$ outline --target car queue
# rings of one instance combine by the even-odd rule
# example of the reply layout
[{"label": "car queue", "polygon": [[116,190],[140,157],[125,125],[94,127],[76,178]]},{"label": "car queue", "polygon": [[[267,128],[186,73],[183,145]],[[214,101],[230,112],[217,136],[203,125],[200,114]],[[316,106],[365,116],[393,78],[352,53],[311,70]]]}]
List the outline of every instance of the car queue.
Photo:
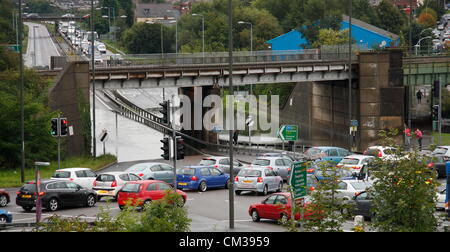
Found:
[{"label": "car queue", "polygon": [[[176,174],[173,167],[164,163],[141,163],[133,166],[122,172],[106,172],[98,174],[87,168],[70,168],[56,170],[51,179],[42,181],[38,193],[34,182],[25,183],[17,192],[16,204],[28,212],[35,208],[38,197],[42,200],[42,206],[49,211],[56,211],[65,207],[93,207],[101,198],[108,197],[117,202],[120,209],[124,209],[127,203],[141,208],[152,201],[162,199],[168,190],[175,190],[182,200],[181,207],[187,202],[186,190],[204,192],[213,188],[229,188],[230,183],[234,183],[234,191],[237,196],[242,196],[244,192],[253,192],[267,197],[261,203],[249,205],[248,213],[253,221],[258,222],[262,219],[289,219],[291,203],[290,194],[284,191],[284,184],[288,183],[292,165],[297,160],[309,161],[307,185],[309,193],[314,193],[318,184],[329,178],[329,174],[324,173],[324,167],[335,166],[340,180],[337,197],[347,201],[354,205],[354,214],[360,214],[368,218],[372,215],[370,210],[371,202],[371,195],[366,191],[371,184],[368,175],[367,167],[377,158],[389,158],[395,150],[391,148],[377,146],[368,148],[364,155],[351,153],[341,148],[331,151],[332,147],[314,147],[315,151],[307,151],[301,160],[284,154],[263,154],[256,157],[254,161],[246,165],[235,159],[234,164],[237,168],[233,181],[230,181],[230,163],[228,157],[207,157],[202,159],[198,165],[185,166],[177,169]],[[431,168],[437,170],[448,158],[443,151],[444,147],[438,147],[433,156],[441,159],[425,159]],[[6,206],[11,200],[0,189],[0,206]],[[445,196],[445,191],[440,191],[438,195],[438,208],[442,207]],[[284,205],[277,213],[272,212],[275,204]],[[1,220],[5,222],[10,220],[9,215]]]}]

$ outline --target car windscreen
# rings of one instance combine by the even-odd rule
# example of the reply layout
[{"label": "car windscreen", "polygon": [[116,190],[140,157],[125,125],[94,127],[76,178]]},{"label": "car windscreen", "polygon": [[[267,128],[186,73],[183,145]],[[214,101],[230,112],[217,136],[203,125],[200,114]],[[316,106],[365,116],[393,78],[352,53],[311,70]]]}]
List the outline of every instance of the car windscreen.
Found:
[{"label": "car windscreen", "polygon": [[432,153],[433,154],[444,154],[448,151],[447,150],[446,148],[441,148],[439,147],[435,149]]},{"label": "car windscreen", "polygon": [[269,166],[270,164],[270,160],[264,159],[257,159],[253,161],[252,164],[252,165],[265,166]]},{"label": "car windscreen", "polygon": [[20,188],[20,191],[25,192],[35,192],[36,190],[36,184],[32,183],[34,184],[26,184]]},{"label": "car windscreen", "polygon": [[217,162],[216,161],[215,159],[203,159],[201,160],[199,165],[201,165],[208,166],[213,165]]},{"label": "car windscreen", "polygon": [[352,182],[350,184],[354,187],[352,188],[356,188],[354,189],[360,191],[366,190],[366,188],[368,185],[367,183],[363,182]]},{"label": "car windscreen", "polygon": [[187,175],[191,176],[195,175],[195,169],[191,168],[182,168],[177,170],[177,174],[182,175]]},{"label": "car windscreen", "polygon": [[106,174],[103,174],[99,175],[96,179],[96,181],[105,182],[110,182],[115,181],[115,177],[114,175]]},{"label": "car windscreen", "polygon": [[130,184],[126,184],[122,189],[122,192],[129,193],[136,193],[140,191],[140,184],[128,183]]},{"label": "car windscreen", "polygon": [[141,165],[136,165],[138,166],[133,166],[127,169],[126,171],[131,171],[129,172],[134,171],[141,171],[145,170],[147,166]]},{"label": "car windscreen", "polygon": [[339,163],[346,165],[358,165],[359,161],[359,159],[349,158],[345,158]]},{"label": "car windscreen", "polygon": [[305,152],[309,155],[316,155],[321,153],[322,151],[321,149],[317,148],[311,148],[309,149]]},{"label": "car windscreen", "polygon": [[261,177],[261,171],[257,170],[248,169],[244,169],[240,171],[237,176],[244,177]]},{"label": "car windscreen", "polygon": [[377,157],[379,153],[379,150],[374,148],[369,148],[365,153],[365,155],[368,155]]},{"label": "car windscreen", "polygon": [[68,171],[56,171],[52,176],[52,178],[70,178],[70,172]]}]

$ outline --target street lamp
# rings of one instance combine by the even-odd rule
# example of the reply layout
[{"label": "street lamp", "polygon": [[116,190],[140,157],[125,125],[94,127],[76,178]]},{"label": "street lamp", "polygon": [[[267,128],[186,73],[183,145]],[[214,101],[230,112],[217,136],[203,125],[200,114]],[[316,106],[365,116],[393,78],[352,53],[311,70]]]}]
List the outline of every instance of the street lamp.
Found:
[{"label": "street lamp", "polygon": [[249,24],[250,26],[251,34],[250,43],[251,47],[250,49],[252,50],[250,50],[253,55],[253,26],[251,22],[239,21],[238,24]]},{"label": "street lamp", "polygon": [[178,54],[178,21],[172,21],[168,22],[171,24],[175,23],[176,25],[176,35],[175,33],[176,39],[176,54]]},{"label": "street lamp", "polygon": [[417,43],[415,46],[415,55],[419,54],[418,53],[418,49],[420,46],[421,41],[425,39],[429,39],[433,37],[430,36],[426,36],[428,37],[421,38]]},{"label": "street lamp", "polygon": [[205,53],[205,34],[204,15],[200,14],[198,14],[194,13],[194,14],[191,15],[194,16],[198,16],[202,18],[202,55],[204,59]]}]

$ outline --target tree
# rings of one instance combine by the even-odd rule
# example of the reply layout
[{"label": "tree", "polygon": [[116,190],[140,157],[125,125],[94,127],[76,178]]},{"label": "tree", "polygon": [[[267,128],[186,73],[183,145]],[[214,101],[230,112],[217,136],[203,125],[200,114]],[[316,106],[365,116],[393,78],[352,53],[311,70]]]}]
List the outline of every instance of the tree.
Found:
[{"label": "tree", "polygon": [[[173,52],[174,36],[173,31],[164,25],[158,24],[137,23],[130,28],[123,32],[121,38],[120,43],[126,48],[129,53],[134,54],[142,54],[161,53],[161,34],[163,37],[164,49],[164,53]],[[161,33],[161,28],[163,29],[162,34]]]},{"label": "tree", "polygon": [[383,160],[379,158],[373,163],[372,175],[374,179],[373,186],[369,192],[373,196],[372,205],[374,216],[372,223],[377,230],[383,232],[432,232],[436,230],[438,223],[435,215],[436,199],[436,195],[438,183],[433,180],[436,176],[435,171],[430,170],[424,160],[417,151],[409,152],[406,156],[402,151],[401,147],[395,145],[395,139],[398,134],[398,130],[381,130],[379,134],[384,140],[384,145],[389,146],[395,146],[397,149],[393,158]]},{"label": "tree", "polygon": [[317,41],[313,44],[313,47],[316,48],[320,47],[322,45],[338,45],[347,44],[348,42],[348,37],[349,31],[348,29],[339,31],[336,31],[332,29],[320,29]]},{"label": "tree", "polygon": [[419,15],[418,22],[418,23],[422,25],[427,28],[431,28],[435,26],[437,21],[435,17],[431,14],[424,12],[423,12]]},{"label": "tree", "polygon": [[379,27],[387,31],[391,32],[395,34],[399,34],[401,30],[405,23],[406,17],[401,13],[399,9],[398,9],[388,0],[382,0],[380,4],[379,5],[375,7],[375,10],[379,21]]},{"label": "tree", "polygon": [[303,45],[303,47],[307,47],[313,45],[318,39],[320,29],[331,29],[337,31],[340,29],[342,18],[343,11],[341,2],[337,0],[324,1],[322,0],[310,0],[305,4],[304,17],[304,21],[302,26],[298,27],[298,29],[304,36],[308,42],[308,45]]}]

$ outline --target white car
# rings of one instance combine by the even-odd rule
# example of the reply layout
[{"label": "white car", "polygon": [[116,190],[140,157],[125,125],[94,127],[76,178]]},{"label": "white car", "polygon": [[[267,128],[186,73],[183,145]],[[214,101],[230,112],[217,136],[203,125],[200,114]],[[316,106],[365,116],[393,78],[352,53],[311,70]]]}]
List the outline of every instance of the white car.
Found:
[{"label": "white car", "polygon": [[55,171],[51,178],[52,179],[71,181],[76,183],[87,189],[92,189],[93,183],[97,177],[97,174],[90,169],[88,168],[67,168],[63,169],[60,169]]},{"label": "white car", "polygon": [[364,165],[366,165],[375,159],[375,157],[366,155],[349,155],[351,156],[344,157],[337,165],[338,168],[347,168],[351,170],[353,172],[359,173],[361,169]]},{"label": "white car", "polygon": [[[204,166],[211,166],[220,170],[224,173],[230,174],[230,162],[229,157],[217,156],[210,156],[212,157],[208,157],[202,158],[202,159],[199,164],[199,165]],[[237,175],[238,173],[245,166],[237,160],[233,160],[234,165],[233,166],[233,175]]]},{"label": "white car", "polygon": [[293,164],[292,160],[284,157],[258,157],[258,158],[254,160],[250,166],[252,168],[268,168],[277,172],[283,179],[284,180],[288,180],[289,175],[291,170],[291,165]]},{"label": "white car", "polygon": [[361,192],[366,191],[367,188],[371,186],[371,183],[365,182],[366,181],[350,180],[343,180],[339,182],[337,191],[338,193],[337,197],[338,197],[344,200],[350,200],[356,195]]},{"label": "white car", "polygon": [[448,157],[450,157],[450,146],[438,146],[433,150],[432,155],[442,155]]},{"label": "white car", "polygon": [[364,155],[375,156],[373,157],[378,157],[384,160],[393,160],[398,159],[396,156],[397,149],[393,147],[379,146],[370,146],[364,153]]},{"label": "white car", "polygon": [[97,45],[97,47],[98,51],[102,54],[106,54],[107,50],[105,44],[100,43],[100,44]]},{"label": "white car", "polygon": [[140,177],[132,173],[124,172],[109,172],[107,173],[99,174],[96,179],[93,183],[93,190],[96,191],[98,198],[98,202],[102,197],[107,196],[114,197],[116,201],[118,193],[127,182],[132,181],[142,180]]}]

